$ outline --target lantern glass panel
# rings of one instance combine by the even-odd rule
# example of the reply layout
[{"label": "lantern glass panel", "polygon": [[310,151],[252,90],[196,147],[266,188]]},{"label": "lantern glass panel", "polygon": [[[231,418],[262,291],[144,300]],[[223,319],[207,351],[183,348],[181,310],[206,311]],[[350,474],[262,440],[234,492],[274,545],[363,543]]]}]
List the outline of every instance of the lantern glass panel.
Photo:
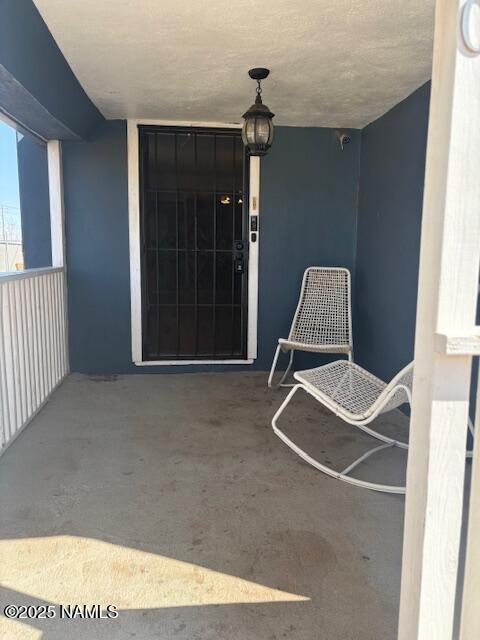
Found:
[{"label": "lantern glass panel", "polygon": [[255,144],[255,118],[254,117],[250,118],[247,118],[244,123],[242,131],[242,138],[245,145]]},{"label": "lantern glass panel", "polygon": [[260,116],[255,118],[255,143],[258,144],[264,145],[268,143],[270,130],[269,125],[269,119]]}]

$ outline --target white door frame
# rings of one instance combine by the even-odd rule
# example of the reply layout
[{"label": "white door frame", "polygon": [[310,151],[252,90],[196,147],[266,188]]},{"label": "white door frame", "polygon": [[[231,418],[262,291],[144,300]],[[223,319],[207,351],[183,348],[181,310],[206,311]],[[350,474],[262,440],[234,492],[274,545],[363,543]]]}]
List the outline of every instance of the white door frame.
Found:
[{"label": "white door frame", "polygon": [[256,242],[250,242],[250,216],[259,216],[260,182],[260,160],[257,156],[250,158],[249,211],[248,222],[249,234],[248,273],[248,317],[247,340],[247,359],[209,360],[170,360],[148,361],[143,360],[142,345],[141,263],[140,236],[140,203],[138,125],[181,127],[223,128],[241,128],[241,124],[202,122],[186,122],[144,119],[127,119],[127,126],[129,239],[130,269],[132,360],[136,366],[199,365],[252,364],[257,356],[258,285],[258,262],[259,228],[256,233]]}]

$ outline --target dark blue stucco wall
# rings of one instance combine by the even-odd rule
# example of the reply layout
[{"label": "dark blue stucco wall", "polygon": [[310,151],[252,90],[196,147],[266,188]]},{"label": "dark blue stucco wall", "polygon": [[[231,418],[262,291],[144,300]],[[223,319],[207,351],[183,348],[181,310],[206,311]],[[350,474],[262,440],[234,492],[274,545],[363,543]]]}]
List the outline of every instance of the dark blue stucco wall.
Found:
[{"label": "dark blue stucco wall", "polygon": [[46,145],[36,141],[32,137],[19,135],[17,145],[19,186],[21,213],[23,251],[25,268],[36,268],[52,266],[50,213],[47,152]]},{"label": "dark blue stucco wall", "polygon": [[[359,174],[360,146],[360,131],[351,132],[353,142],[341,151],[334,130],[322,128],[280,128],[268,156],[261,163],[261,217],[259,300],[259,369],[269,369],[278,338],[287,336],[296,306],[304,270],[310,265],[343,266],[354,272],[356,233],[357,194]],[[295,363],[296,368],[320,364],[327,360],[317,355],[297,353]]]},{"label": "dark blue stucco wall", "polygon": [[359,203],[357,237],[356,280],[353,317],[356,361],[386,381],[413,358],[422,208],[430,84],[427,83],[362,131]]},{"label": "dark blue stucco wall", "polygon": [[[357,186],[359,170],[360,132],[352,132],[352,143],[341,152],[333,130],[326,129],[280,128],[276,130],[275,144],[261,166],[261,212],[259,296],[259,356],[254,368],[269,369],[277,337],[287,334],[295,307],[303,270],[310,264],[354,266]],[[65,142],[63,150],[65,185],[69,304],[70,356],[72,370],[89,373],[154,372],[179,372],[187,370],[233,370],[234,366],[157,367],[135,367],[131,360],[126,134],[126,124],[122,121],[108,121],[96,129],[89,142]]]},{"label": "dark blue stucco wall", "polygon": [[92,130],[102,121],[103,117],[88,97],[73,73],[41,17],[32,0],[0,0],[0,106],[23,124],[48,138],[70,138],[75,137],[86,138]]},{"label": "dark blue stucco wall", "polygon": [[122,121],[108,121],[98,127],[89,142],[63,142],[64,193],[65,199],[70,355],[71,370],[93,373],[111,373],[129,369],[130,351],[130,314],[126,141],[126,123]]}]

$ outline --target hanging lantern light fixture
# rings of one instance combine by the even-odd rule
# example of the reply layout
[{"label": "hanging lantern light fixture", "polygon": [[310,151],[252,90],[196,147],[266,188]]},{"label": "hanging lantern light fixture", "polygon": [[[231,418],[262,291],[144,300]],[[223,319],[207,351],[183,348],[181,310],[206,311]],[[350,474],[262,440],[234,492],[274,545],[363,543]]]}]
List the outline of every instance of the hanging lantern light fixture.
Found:
[{"label": "hanging lantern light fixture", "polygon": [[261,95],[262,91],[261,86],[261,80],[265,79],[269,74],[269,69],[263,68],[250,69],[248,73],[251,78],[257,81],[256,97],[255,102],[245,113],[243,117],[245,121],[243,125],[242,134],[243,141],[251,156],[265,156],[272,143],[274,130],[272,119],[274,115],[267,106],[262,103]]}]

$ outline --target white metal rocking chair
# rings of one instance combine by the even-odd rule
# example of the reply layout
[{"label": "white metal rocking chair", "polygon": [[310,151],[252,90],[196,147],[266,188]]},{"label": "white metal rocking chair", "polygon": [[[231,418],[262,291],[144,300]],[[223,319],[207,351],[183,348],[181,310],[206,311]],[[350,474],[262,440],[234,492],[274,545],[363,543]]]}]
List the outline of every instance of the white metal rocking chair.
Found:
[{"label": "white metal rocking chair", "polygon": [[[293,385],[284,383],[291,369],[295,350],[322,353],[345,353],[352,360],[353,345],[351,319],[351,283],[350,272],[344,268],[320,267],[313,266],[305,270],[299,300],[288,337],[279,339],[268,380],[268,387],[292,387]],[[273,379],[280,352],[290,352],[288,365],[279,382],[274,386]]]},{"label": "white metal rocking chair", "polygon": [[[370,482],[349,476],[352,470],[372,455],[384,449],[395,446],[408,450],[408,443],[388,437],[367,426],[371,422],[378,416],[400,406],[405,403],[411,404],[413,373],[413,361],[405,367],[387,384],[355,363],[344,360],[339,360],[332,363],[312,369],[294,373],[294,377],[298,382],[289,393],[272,419],[272,427],[277,436],[303,459],[317,469],[332,477],[354,485],[382,492],[404,494],[406,486],[397,486]],[[299,388],[304,390],[346,422],[357,427],[383,443],[363,454],[341,471],[336,471],[315,459],[290,440],[277,426],[278,419]],[[468,420],[469,430],[474,435],[472,422]],[[472,457],[472,451],[467,451],[465,456]]]},{"label": "white metal rocking chair", "polygon": [[[358,365],[349,361],[340,360],[314,369],[296,372],[294,376],[298,382],[289,393],[273,418],[272,427],[277,436],[303,459],[314,467],[330,476],[349,483],[374,490],[393,493],[405,493],[405,487],[368,482],[349,476],[351,471],[370,456],[384,449],[396,446],[407,450],[409,444],[388,437],[366,426],[382,413],[389,411],[405,403],[411,403],[411,393],[413,374],[413,361],[403,369],[387,384]],[[301,388],[345,421],[359,428],[383,443],[362,455],[340,472],[334,470],[313,458],[289,439],[277,426],[277,420],[293,397]]]}]

